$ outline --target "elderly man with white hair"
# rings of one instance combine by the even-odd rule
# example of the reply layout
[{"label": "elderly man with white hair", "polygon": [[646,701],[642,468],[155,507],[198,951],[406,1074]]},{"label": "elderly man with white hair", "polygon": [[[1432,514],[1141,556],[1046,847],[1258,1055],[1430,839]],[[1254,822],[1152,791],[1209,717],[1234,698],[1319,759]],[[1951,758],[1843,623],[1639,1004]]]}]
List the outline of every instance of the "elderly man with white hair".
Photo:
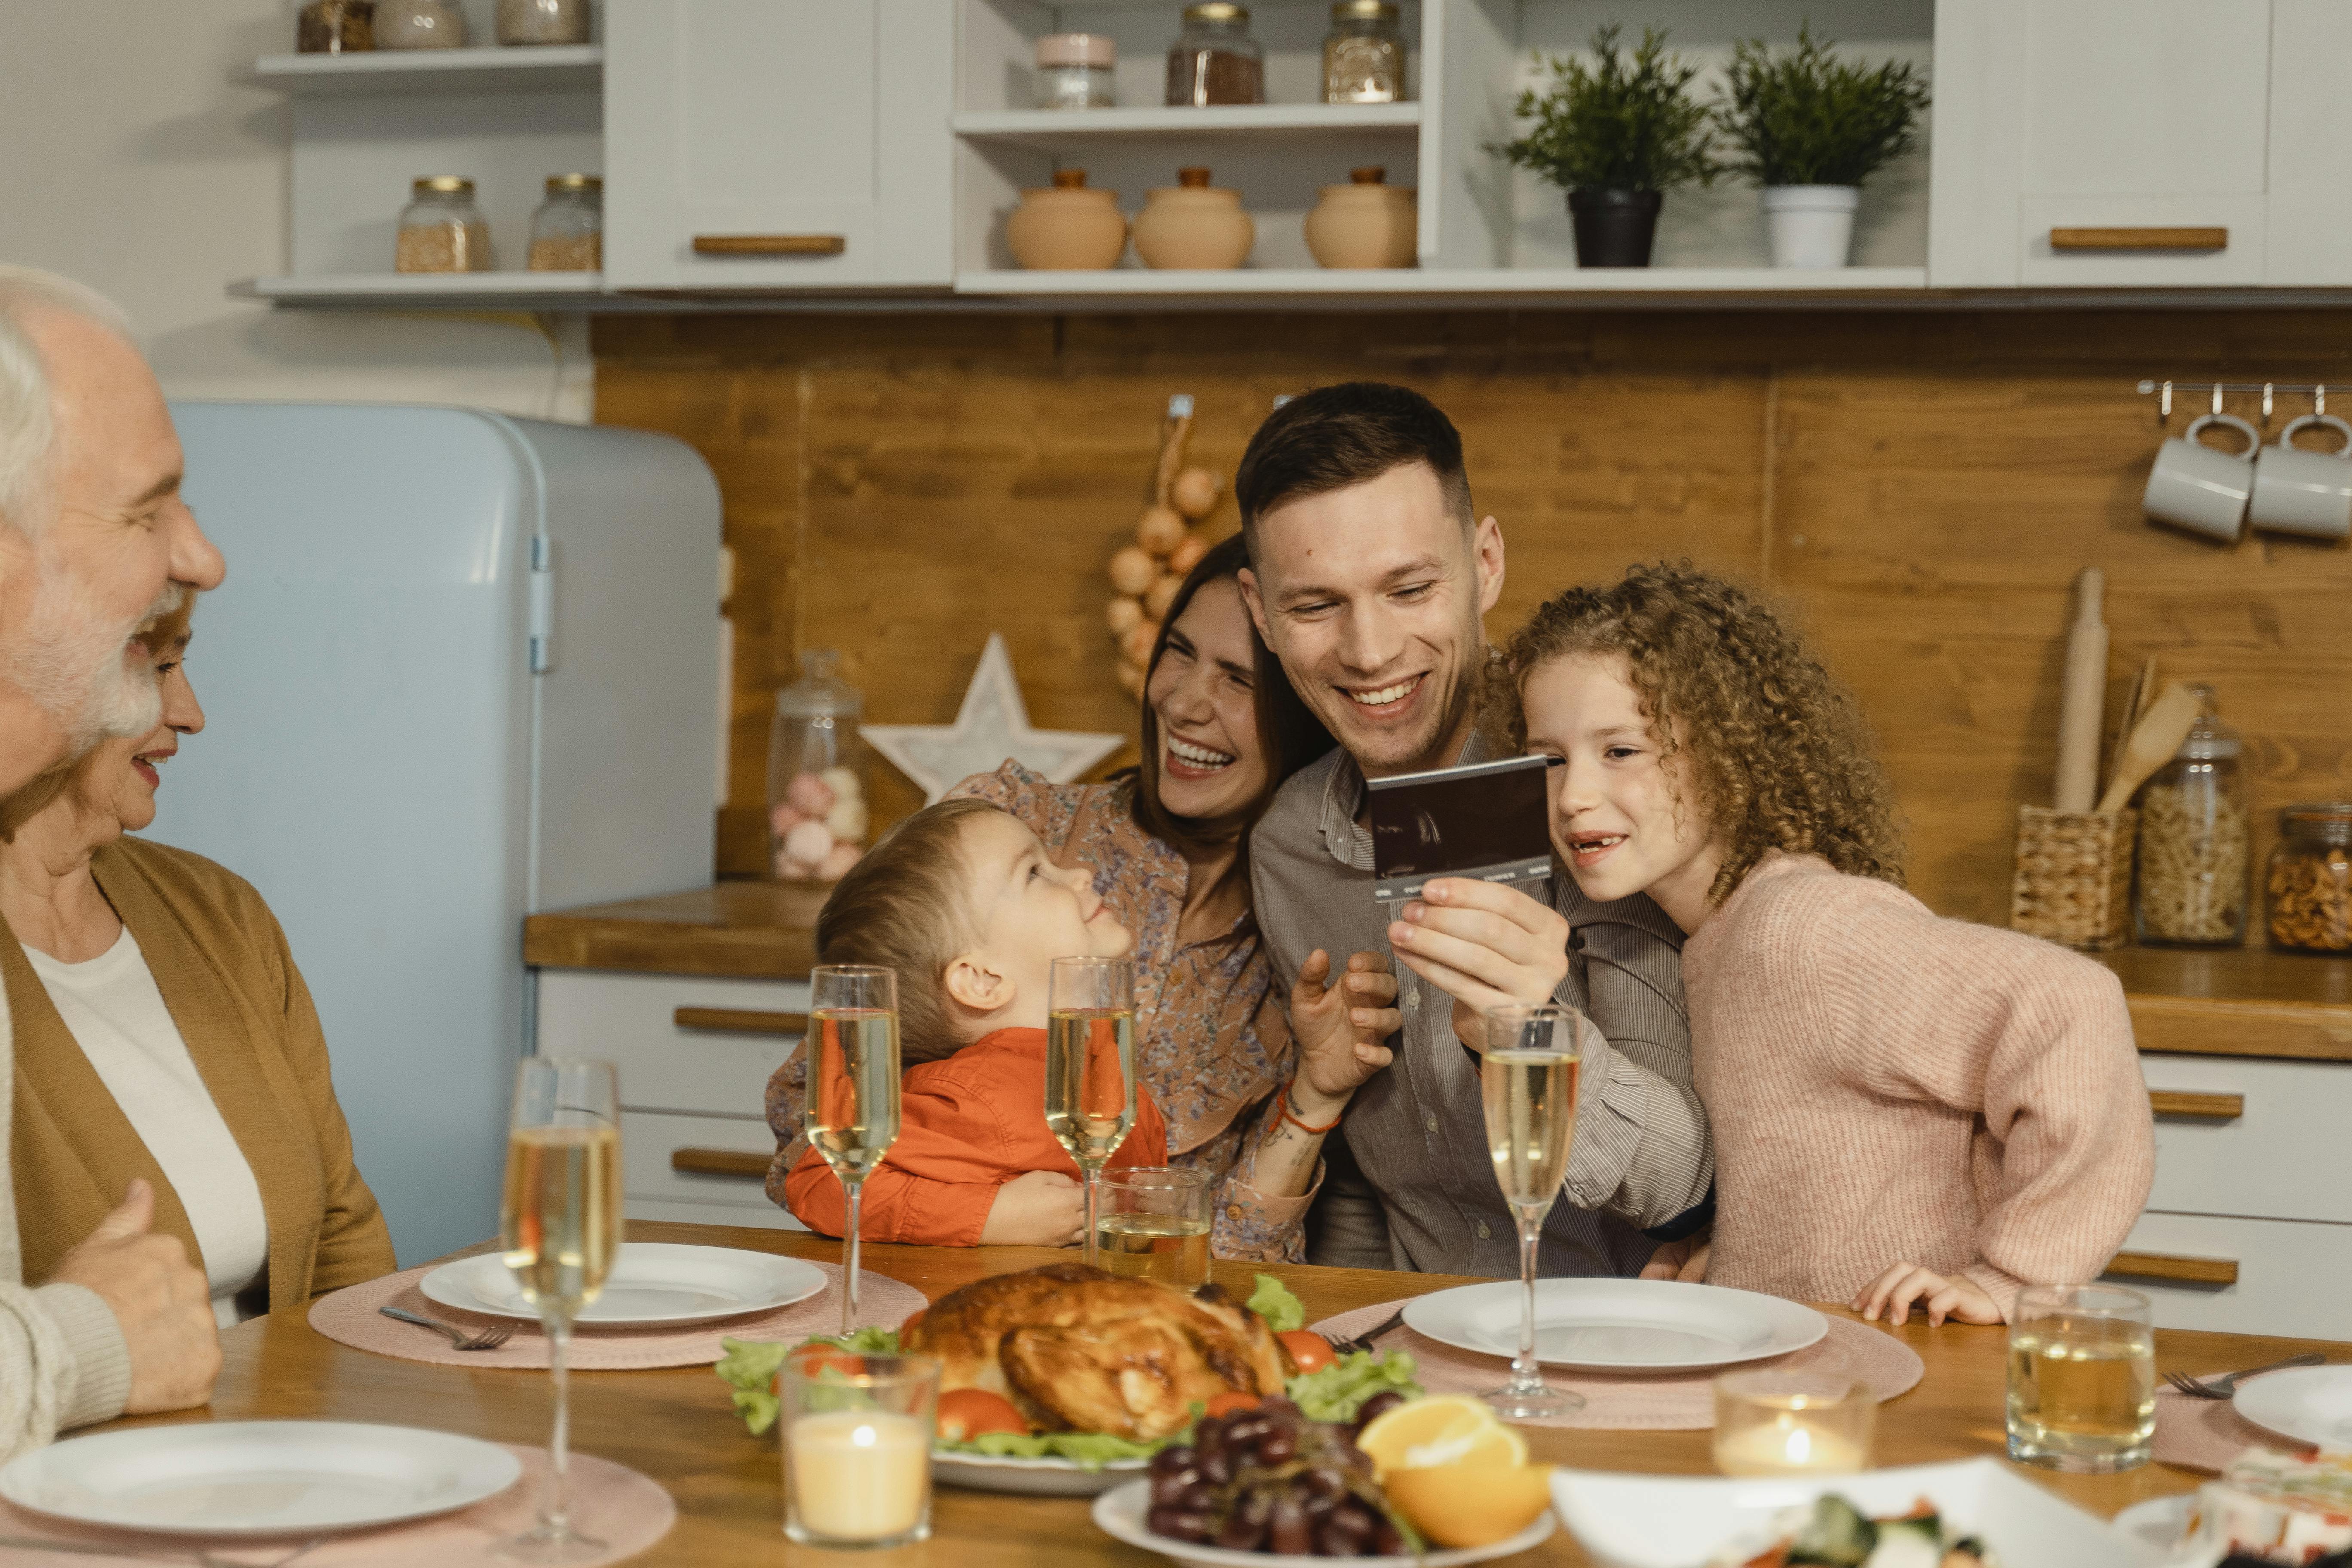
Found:
[{"label": "elderly man with white hair", "polygon": [[[128,647],[131,634],[189,594],[219,584],[224,563],[179,495],[182,451],[159,385],[113,304],[71,280],[32,269],[0,266],[0,795],[11,792],[110,736],[140,736],[156,725],[160,705],[150,659]],[[15,1077],[5,994],[0,994],[0,1459],[50,1440],[58,1430],[126,1414],[192,1407],[207,1400],[221,1360],[207,1281],[176,1238],[149,1234],[154,1194],[133,1181],[119,1206],[35,1289],[23,1282],[7,1145]]]}]

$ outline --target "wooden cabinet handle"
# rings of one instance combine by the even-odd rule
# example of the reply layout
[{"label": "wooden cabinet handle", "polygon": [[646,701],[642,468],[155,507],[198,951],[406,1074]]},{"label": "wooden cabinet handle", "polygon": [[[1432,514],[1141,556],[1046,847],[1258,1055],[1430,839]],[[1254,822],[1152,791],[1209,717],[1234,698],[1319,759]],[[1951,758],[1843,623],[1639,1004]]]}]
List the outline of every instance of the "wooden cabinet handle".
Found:
[{"label": "wooden cabinet handle", "polygon": [[2235,1260],[2128,1251],[2116,1254],[2105,1272],[2113,1275],[2207,1285],[2235,1285],[2239,1276],[2239,1265]]},{"label": "wooden cabinet handle", "polygon": [[2229,230],[2223,226],[2142,227],[2053,227],[2049,234],[2053,250],[2105,252],[2141,250],[2187,251],[2218,251],[2227,249]]},{"label": "wooden cabinet handle", "polygon": [[713,1007],[680,1006],[674,1011],[674,1025],[681,1030],[797,1037],[806,1034],[808,1016],[802,1014]]},{"label": "wooden cabinet handle", "polygon": [[739,257],[837,256],[845,253],[845,237],[839,235],[809,234],[802,235],[696,235],[692,241],[692,251],[699,256]]},{"label": "wooden cabinet handle", "polygon": [[720,1149],[684,1147],[674,1150],[670,1161],[672,1171],[692,1174],[744,1179],[764,1180],[772,1163],[772,1154]]},{"label": "wooden cabinet handle", "polygon": [[2238,1094],[2151,1090],[2149,1096],[2153,1113],[2159,1116],[2173,1116],[2225,1121],[2240,1119],[2244,1114],[2244,1096]]}]

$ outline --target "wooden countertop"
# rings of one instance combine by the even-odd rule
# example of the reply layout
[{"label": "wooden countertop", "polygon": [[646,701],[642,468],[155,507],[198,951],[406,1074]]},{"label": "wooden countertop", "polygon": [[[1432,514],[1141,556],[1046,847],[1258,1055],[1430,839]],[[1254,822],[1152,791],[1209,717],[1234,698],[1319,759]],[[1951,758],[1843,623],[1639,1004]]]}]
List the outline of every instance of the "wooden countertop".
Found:
[{"label": "wooden countertop", "polygon": [[[578,1449],[636,1468],[671,1490],[679,1516],[669,1536],[634,1562],[647,1568],[833,1567],[845,1556],[791,1545],[781,1537],[781,1480],[775,1439],[748,1436],[708,1367],[572,1373],[572,1439]],[[550,1409],[544,1373],[444,1366],[385,1357],[343,1346],[313,1331],[300,1305],[224,1332],[225,1364],[212,1405],[203,1411],[121,1423],[310,1418],[394,1423],[450,1430],[503,1443],[544,1443]],[[1900,1328],[1874,1328],[1910,1344],[1926,1364],[1922,1384],[1883,1407],[1874,1452],[1880,1465],[1906,1465],[2003,1454],[2004,1330],[1956,1324],[1932,1329],[1917,1319]],[[932,1542],[867,1560],[898,1567],[1022,1568],[1043,1562],[1085,1568],[1165,1568],[1160,1557],[1119,1545],[1092,1526],[1085,1500],[1016,1497],[941,1489],[936,1498]],[[1535,1460],[1646,1474],[1712,1474],[1708,1433],[1528,1428]],[[1474,1281],[1441,1276],[1218,1262],[1214,1276],[1245,1294],[1258,1269],[1282,1277],[1303,1300],[1310,1321],[1365,1305]],[[931,1300],[971,1279],[1067,1257],[1042,1248],[930,1248],[867,1244],[866,1267],[914,1286]],[[2268,1363],[2312,1348],[2343,1360],[2347,1346],[2209,1333],[2158,1331],[2158,1367],[2200,1374]],[[2154,1463],[2116,1476],[2075,1476],[2017,1468],[2015,1473],[2103,1516],[2146,1499],[2193,1489],[2203,1477]],[[833,1261],[840,1244],[796,1233],[636,1222],[631,1238],[739,1247]],[[1538,1548],[1498,1563],[1496,1568],[1580,1568],[1590,1560],[1563,1531]]]},{"label": "wooden countertop", "polygon": [[827,891],[820,885],[730,880],[672,894],[528,916],[524,931],[524,962],[533,966],[762,979],[804,978],[814,964],[814,925]]}]

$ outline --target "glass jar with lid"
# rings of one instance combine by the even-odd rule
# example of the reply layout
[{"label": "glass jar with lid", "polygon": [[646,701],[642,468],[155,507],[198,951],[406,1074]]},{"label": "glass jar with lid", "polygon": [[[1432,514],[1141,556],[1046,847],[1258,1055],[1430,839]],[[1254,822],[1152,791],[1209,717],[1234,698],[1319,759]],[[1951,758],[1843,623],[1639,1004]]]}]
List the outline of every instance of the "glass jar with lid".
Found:
[{"label": "glass jar with lid", "polygon": [[1244,6],[1227,0],[1212,0],[1184,7],[1182,32],[1167,58],[1166,103],[1176,107],[1264,103],[1264,49],[1250,32],[1250,14]]},{"label": "glass jar with lid", "polygon": [[813,649],[803,655],[803,678],[777,693],[771,739],[768,795],[771,864],[778,879],[834,883],[856,863],[868,839],[868,754],[859,732],[863,695],[837,677],[838,653],[831,649]]},{"label": "glass jar with lid", "polygon": [[1115,72],[1117,55],[1115,40],[1105,34],[1059,33],[1038,37],[1034,44],[1036,108],[1051,110],[1083,110],[1113,107],[1116,103]]},{"label": "glass jar with lid", "polygon": [[451,48],[463,47],[467,41],[467,23],[462,8],[453,0],[376,0],[373,24],[374,47],[383,50]]},{"label": "glass jar with lid", "polygon": [[1323,42],[1323,101],[1329,103],[1392,103],[1405,100],[1405,47],[1400,28],[1398,7],[1387,0],[1341,0],[1331,7],[1330,28]]},{"label": "glass jar with lid", "polygon": [[2200,713],[2176,753],[2152,775],[2140,795],[2135,916],[2137,939],[2145,944],[2179,946],[2235,946],[2243,941],[2249,900],[2250,826],[2242,772],[2242,741],[2219,720],[2210,687],[2190,687],[2200,704]]},{"label": "glass jar with lid", "polygon": [[2273,946],[2285,950],[2342,953],[2352,951],[2352,801],[2290,805],[2280,812],[2281,840],[2270,858],[2267,876],[2269,933]]},{"label": "glass jar with lid", "polygon": [[501,46],[522,46],[586,44],[592,40],[591,0],[498,0],[496,21],[497,39]]},{"label": "glass jar with lid", "polygon": [[445,273],[490,270],[489,229],[475,200],[475,182],[464,176],[438,175],[416,179],[413,184],[413,200],[400,214],[396,242],[395,270],[402,273]]},{"label": "glass jar with lid", "polygon": [[584,174],[567,174],[549,177],[545,183],[545,200],[532,216],[527,267],[532,271],[596,271],[601,269],[601,177]]},{"label": "glass jar with lid", "polygon": [[310,0],[297,15],[297,52],[339,54],[373,50],[373,0]]}]

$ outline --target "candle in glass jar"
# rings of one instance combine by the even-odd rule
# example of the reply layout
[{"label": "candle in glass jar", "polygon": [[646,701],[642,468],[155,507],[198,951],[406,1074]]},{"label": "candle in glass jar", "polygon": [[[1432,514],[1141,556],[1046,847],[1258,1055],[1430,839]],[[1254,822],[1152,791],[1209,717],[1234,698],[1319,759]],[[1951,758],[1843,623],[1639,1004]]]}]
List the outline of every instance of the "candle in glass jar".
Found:
[{"label": "candle in glass jar", "polygon": [[1858,1472],[1866,1467],[1863,1449],[1848,1436],[1807,1423],[1801,1415],[1790,1413],[1735,1432],[1718,1433],[1714,1450],[1717,1468],[1725,1475],[1740,1478]]},{"label": "candle in glass jar", "polygon": [[882,1541],[907,1536],[919,1523],[929,1499],[930,1426],[917,1417],[872,1408],[812,1413],[792,1422],[784,1435],[784,1464],[798,1522],[814,1535],[835,1541]]}]

